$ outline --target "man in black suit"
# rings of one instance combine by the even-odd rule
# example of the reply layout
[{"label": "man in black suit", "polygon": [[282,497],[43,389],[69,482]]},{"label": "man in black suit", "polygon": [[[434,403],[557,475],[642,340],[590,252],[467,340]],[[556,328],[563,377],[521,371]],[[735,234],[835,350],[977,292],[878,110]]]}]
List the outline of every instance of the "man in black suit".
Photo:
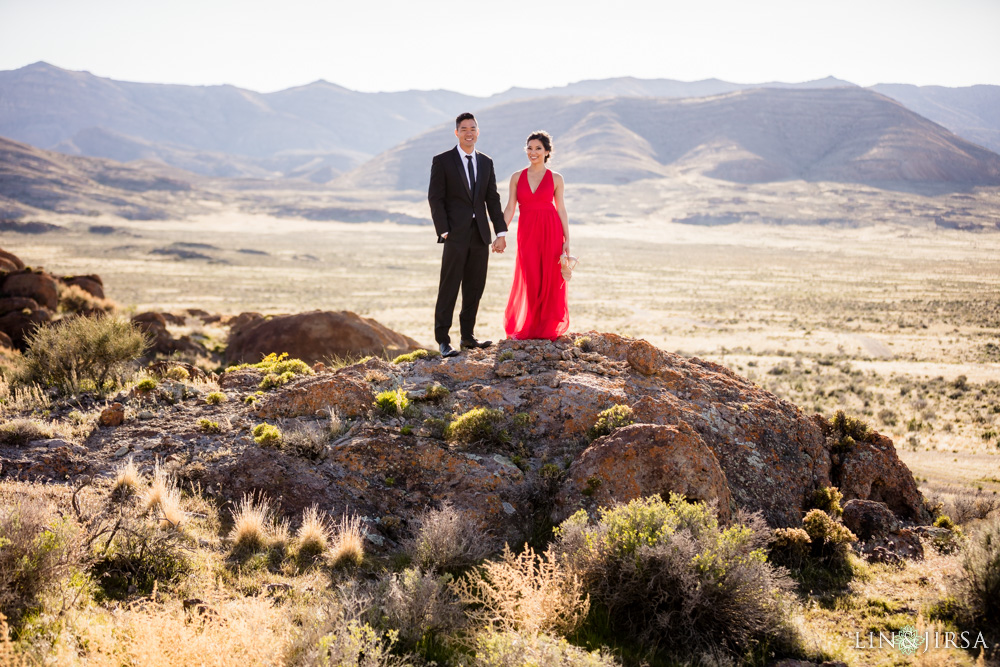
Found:
[{"label": "man in black suit", "polygon": [[462,349],[490,347],[493,341],[477,341],[473,334],[479,304],[485,285],[492,236],[487,219],[487,212],[498,237],[491,247],[495,252],[504,252],[507,229],[497,189],[493,163],[490,157],[475,150],[480,130],[472,113],[463,113],[456,118],[457,147],[433,157],[428,196],[431,212],[439,242],[444,244],[438,294],[435,310],[435,337],[443,357],[455,356],[459,353],[451,347],[449,333],[459,289],[462,293],[462,307],[459,317]]}]

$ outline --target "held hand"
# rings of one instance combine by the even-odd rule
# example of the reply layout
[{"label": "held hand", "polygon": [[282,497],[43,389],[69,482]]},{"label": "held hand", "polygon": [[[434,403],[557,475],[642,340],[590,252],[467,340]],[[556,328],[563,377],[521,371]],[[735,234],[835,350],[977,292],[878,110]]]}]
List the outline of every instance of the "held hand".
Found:
[{"label": "held hand", "polygon": [[563,245],[562,253],[568,256],[570,253],[570,247],[569,242],[570,241],[566,240]]},{"label": "held hand", "polygon": [[497,237],[493,243],[492,246],[493,251],[497,253],[503,253],[506,247],[506,242],[505,237]]}]

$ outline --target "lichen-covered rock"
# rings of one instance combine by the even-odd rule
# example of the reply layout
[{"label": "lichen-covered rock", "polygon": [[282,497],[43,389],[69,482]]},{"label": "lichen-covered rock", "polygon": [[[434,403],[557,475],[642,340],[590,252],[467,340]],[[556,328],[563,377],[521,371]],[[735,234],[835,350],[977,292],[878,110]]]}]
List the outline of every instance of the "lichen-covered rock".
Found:
[{"label": "lichen-covered rock", "polygon": [[928,521],[929,516],[922,502],[922,497],[911,473],[898,457],[892,439],[877,433],[872,433],[868,439],[862,442],[855,442],[845,449],[834,454],[831,469],[832,484],[839,488],[845,499],[867,499],[883,503],[897,515],[911,521]]},{"label": "lichen-covered rock", "polygon": [[299,377],[271,393],[261,400],[257,410],[257,417],[267,419],[313,415],[333,407],[340,416],[352,418],[365,414],[371,409],[374,401],[374,394],[369,384],[341,373]]},{"label": "lichen-covered rock", "polygon": [[713,452],[690,426],[682,422],[675,426],[640,424],[626,426],[598,439],[579,456],[570,468],[557,500],[556,520],[562,520],[581,507],[593,505],[606,506],[652,495],[682,494],[690,499],[716,503],[722,522],[729,522],[733,508],[732,497],[724,474]]},{"label": "lichen-covered rock", "polygon": [[852,499],[843,506],[842,522],[859,538],[858,550],[864,555],[875,562],[898,562],[901,558],[921,559],[924,555],[923,548],[918,535],[907,528],[902,527],[898,519],[884,503],[872,500]]}]

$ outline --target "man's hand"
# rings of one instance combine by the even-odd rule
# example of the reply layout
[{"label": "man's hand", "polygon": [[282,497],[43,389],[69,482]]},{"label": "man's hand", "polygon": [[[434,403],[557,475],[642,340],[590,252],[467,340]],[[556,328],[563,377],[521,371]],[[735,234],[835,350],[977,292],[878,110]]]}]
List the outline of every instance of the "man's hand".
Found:
[{"label": "man's hand", "polygon": [[493,252],[499,253],[503,253],[506,247],[506,242],[505,237],[500,237],[496,238],[492,245]]}]

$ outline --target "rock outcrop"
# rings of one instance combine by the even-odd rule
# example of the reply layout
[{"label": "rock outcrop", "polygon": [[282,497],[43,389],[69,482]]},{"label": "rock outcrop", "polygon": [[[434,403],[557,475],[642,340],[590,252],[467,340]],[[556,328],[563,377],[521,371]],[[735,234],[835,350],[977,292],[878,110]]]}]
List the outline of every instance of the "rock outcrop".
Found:
[{"label": "rock outcrop", "polygon": [[417,341],[389,329],[372,319],[361,317],[352,312],[313,311],[289,315],[265,316],[255,313],[243,313],[232,320],[225,360],[230,364],[245,362],[256,363],[269,353],[288,353],[290,357],[302,359],[310,364],[334,357],[346,358],[373,355],[393,356],[418,349],[420,345]]},{"label": "rock outcrop", "polygon": [[[760,512],[773,527],[799,526],[816,490],[843,480],[844,501],[872,501],[848,506],[850,521],[859,507],[859,527],[869,515],[883,518],[869,540],[875,546],[884,533],[895,546],[910,525],[930,520],[911,474],[897,458],[889,440],[874,436],[847,449],[828,436],[825,419],[808,415],[720,365],[660,351],[648,343],[613,334],[588,333],[585,340],[503,341],[490,349],[469,351],[456,358],[429,357],[395,365],[379,358],[330,371],[317,364],[316,372],[260,394],[261,373],[250,368],[224,374],[219,382],[229,400],[208,406],[195,387],[162,398],[151,392],[140,405],[127,393],[114,398],[126,408],[123,423],[100,428],[86,443],[88,471],[107,474],[127,454],[143,467],[158,459],[183,480],[197,480],[209,493],[235,500],[250,491],[266,491],[289,515],[313,504],[335,515],[352,511],[365,517],[372,540],[390,543],[406,536],[411,521],[421,510],[445,501],[489,525],[494,537],[513,541],[543,529],[583,507],[589,511],[614,502],[672,492],[715,503],[724,522],[738,509]],[[630,407],[632,423],[590,441],[586,435],[603,410],[619,405]],[[442,427],[477,408],[491,408],[483,423],[463,436]],[[375,408],[378,392],[403,391],[412,403],[397,410]],[[19,453],[7,456],[3,474],[42,474]],[[283,440],[255,442],[253,428],[264,421],[277,425]],[[328,437],[331,407],[341,420],[335,437]],[[218,432],[204,432],[199,420],[222,424]]]}]

